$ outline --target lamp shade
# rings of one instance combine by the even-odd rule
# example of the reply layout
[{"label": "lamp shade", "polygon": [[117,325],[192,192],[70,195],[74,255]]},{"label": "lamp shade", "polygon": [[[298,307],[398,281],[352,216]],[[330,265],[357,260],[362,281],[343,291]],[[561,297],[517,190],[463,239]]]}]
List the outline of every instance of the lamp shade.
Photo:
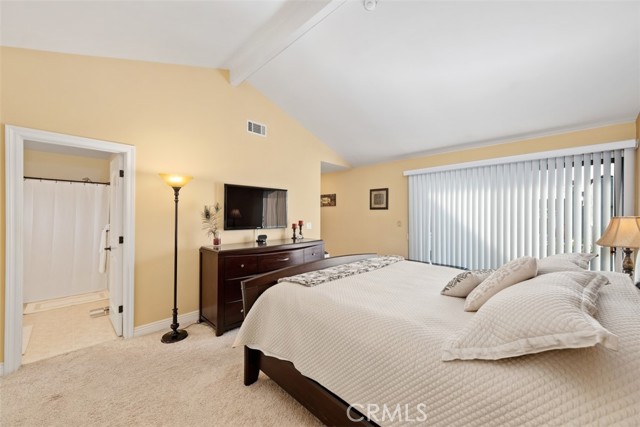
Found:
[{"label": "lamp shade", "polygon": [[640,217],[613,217],[607,227],[603,235],[596,242],[599,246],[630,248],[640,248]]},{"label": "lamp shade", "polygon": [[176,174],[170,174],[161,173],[159,174],[166,184],[174,188],[180,188],[185,186],[192,178],[191,176],[182,175]]}]

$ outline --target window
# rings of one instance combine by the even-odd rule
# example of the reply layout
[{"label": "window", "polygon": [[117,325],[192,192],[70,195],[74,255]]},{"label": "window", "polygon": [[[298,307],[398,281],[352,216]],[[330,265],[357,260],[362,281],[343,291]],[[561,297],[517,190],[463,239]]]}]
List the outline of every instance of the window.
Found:
[{"label": "window", "polygon": [[595,270],[611,270],[614,262],[609,249],[600,247],[594,243],[601,235],[613,215],[633,214],[633,174],[635,154],[634,149],[625,148],[558,156],[514,161],[497,161],[493,164],[463,164],[456,167],[440,168],[405,172],[409,177],[409,259],[470,268],[495,268],[512,259],[526,255],[538,257],[567,252],[594,252],[600,255],[592,265]]}]

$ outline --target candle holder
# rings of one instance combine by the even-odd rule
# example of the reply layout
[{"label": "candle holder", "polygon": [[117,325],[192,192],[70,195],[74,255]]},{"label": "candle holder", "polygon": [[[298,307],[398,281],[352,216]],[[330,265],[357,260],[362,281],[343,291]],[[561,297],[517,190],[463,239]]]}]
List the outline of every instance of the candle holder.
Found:
[{"label": "candle holder", "polygon": [[303,227],[299,227],[299,239],[301,240],[303,239],[302,228]]},{"label": "candle holder", "polygon": [[[293,227],[292,228],[293,233],[292,238],[293,242],[295,243],[297,239],[296,232],[296,227]],[[295,224],[293,225],[295,226]]]},{"label": "candle holder", "polygon": [[302,240],[303,238],[302,230],[303,228],[304,223],[303,220],[299,220],[298,222],[299,234],[299,239]]}]

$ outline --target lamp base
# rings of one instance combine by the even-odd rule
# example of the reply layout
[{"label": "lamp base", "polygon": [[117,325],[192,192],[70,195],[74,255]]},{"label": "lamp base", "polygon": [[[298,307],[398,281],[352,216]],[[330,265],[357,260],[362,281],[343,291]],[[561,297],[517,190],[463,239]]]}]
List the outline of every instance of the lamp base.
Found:
[{"label": "lamp base", "polygon": [[178,330],[168,332],[162,336],[161,342],[166,343],[172,343],[180,341],[186,338],[188,335],[187,331],[185,330],[178,329]]},{"label": "lamp base", "polygon": [[634,269],[634,263],[632,258],[631,257],[633,250],[629,248],[623,248],[624,256],[623,262],[622,264],[623,272],[630,275],[633,281]]}]

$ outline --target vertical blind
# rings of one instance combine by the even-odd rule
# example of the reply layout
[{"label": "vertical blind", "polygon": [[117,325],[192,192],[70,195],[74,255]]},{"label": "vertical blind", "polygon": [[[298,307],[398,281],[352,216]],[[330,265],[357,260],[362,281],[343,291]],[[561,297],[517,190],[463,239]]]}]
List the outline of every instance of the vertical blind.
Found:
[{"label": "vertical blind", "polygon": [[512,259],[527,255],[539,258],[564,252],[595,252],[601,256],[591,263],[594,270],[611,270],[615,262],[608,249],[594,244],[608,224],[611,217],[633,212],[633,193],[625,190],[625,185],[632,189],[634,149],[620,149],[599,152],[415,174],[409,175],[409,255],[410,259],[473,269],[482,268],[495,268]]}]

